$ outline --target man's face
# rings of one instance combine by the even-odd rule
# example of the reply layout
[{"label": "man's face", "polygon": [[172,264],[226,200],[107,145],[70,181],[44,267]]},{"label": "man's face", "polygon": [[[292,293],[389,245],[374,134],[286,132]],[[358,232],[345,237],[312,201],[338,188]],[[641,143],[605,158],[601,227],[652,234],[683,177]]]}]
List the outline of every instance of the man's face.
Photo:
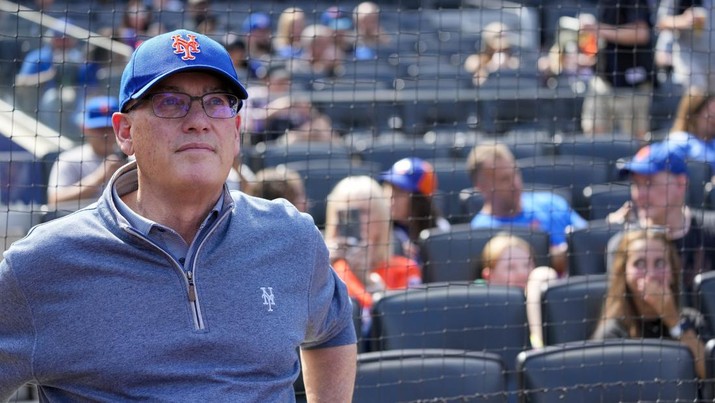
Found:
[{"label": "man's face", "polygon": [[[239,150],[239,117],[222,119],[209,117],[204,111],[199,100],[192,101],[188,114],[182,118],[161,118],[154,115],[151,102],[148,98],[131,112],[114,116],[113,122],[119,143],[125,154],[135,156],[139,169],[140,181],[151,187],[173,190],[182,189],[190,190],[208,186],[220,186],[225,182],[235,157]],[[217,77],[206,73],[197,72],[176,73],[161,81],[150,90],[148,95],[160,92],[182,92],[195,97],[209,93],[225,91],[226,87]]]},{"label": "man's face", "polygon": [[715,98],[713,98],[708,101],[707,105],[703,107],[696,117],[695,125],[698,136],[704,139],[711,139],[715,138]]},{"label": "man's face", "polygon": [[668,172],[663,171],[652,175],[633,174],[631,180],[631,197],[641,215],[644,216],[658,224],[665,224],[665,219],[669,209],[681,209],[684,204],[686,185],[686,181],[683,175],[674,175]]},{"label": "man's face", "polygon": [[497,157],[495,160],[486,162],[477,179],[477,186],[486,199],[491,200],[494,205],[500,205],[502,210],[509,210],[518,211],[520,204],[520,200],[523,187],[522,177],[514,160],[506,158],[501,158]]}]

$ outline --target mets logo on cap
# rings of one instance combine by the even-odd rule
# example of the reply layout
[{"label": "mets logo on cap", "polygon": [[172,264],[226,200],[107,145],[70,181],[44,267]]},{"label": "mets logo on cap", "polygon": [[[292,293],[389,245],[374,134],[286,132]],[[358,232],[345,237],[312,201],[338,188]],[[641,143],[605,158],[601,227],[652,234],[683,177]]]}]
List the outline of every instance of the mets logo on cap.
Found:
[{"label": "mets logo on cap", "polygon": [[195,35],[187,34],[188,40],[181,37],[181,35],[172,35],[172,45],[175,54],[182,54],[181,60],[195,60],[194,53],[200,53],[200,44],[196,39]]}]

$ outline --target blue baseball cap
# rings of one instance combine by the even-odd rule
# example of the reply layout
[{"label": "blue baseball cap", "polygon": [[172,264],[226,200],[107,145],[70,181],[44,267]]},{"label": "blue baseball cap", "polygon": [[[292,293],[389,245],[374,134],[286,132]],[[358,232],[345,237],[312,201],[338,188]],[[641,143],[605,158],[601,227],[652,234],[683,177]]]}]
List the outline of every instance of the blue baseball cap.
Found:
[{"label": "blue baseball cap", "polygon": [[242,30],[244,33],[248,33],[256,29],[271,29],[271,20],[268,14],[261,12],[254,12],[249,15],[242,23]]},{"label": "blue baseball cap", "polygon": [[133,99],[139,99],[153,86],[163,79],[175,73],[190,71],[205,71],[221,77],[230,86],[229,91],[241,99],[246,99],[248,95],[244,87],[239,81],[231,59],[225,47],[207,36],[191,31],[182,29],[162,34],[145,41],[134,51],[122,74],[119,96],[120,110],[124,111],[129,101]]},{"label": "blue baseball cap", "polygon": [[119,111],[118,100],[114,97],[104,96],[90,98],[85,104],[85,112],[78,114],[76,123],[80,126],[90,129],[95,129],[99,128],[112,127],[112,114]]},{"label": "blue baseball cap", "polygon": [[342,9],[336,6],[332,6],[327,9],[321,16],[321,24],[329,27],[335,30],[348,30],[353,28],[353,22],[351,16],[346,12]]},{"label": "blue baseball cap", "polygon": [[430,163],[419,158],[412,158],[405,158],[400,160],[393,164],[389,170],[382,173],[379,177],[380,181],[387,182],[412,193],[419,193],[430,197],[438,188],[438,183],[436,174],[433,167]]},{"label": "blue baseball cap", "polygon": [[658,142],[646,146],[642,148],[630,159],[626,161],[618,161],[618,167],[621,174],[630,174],[653,175],[665,171],[678,175],[683,174],[687,174],[687,169],[686,158],[681,150],[664,142]]}]

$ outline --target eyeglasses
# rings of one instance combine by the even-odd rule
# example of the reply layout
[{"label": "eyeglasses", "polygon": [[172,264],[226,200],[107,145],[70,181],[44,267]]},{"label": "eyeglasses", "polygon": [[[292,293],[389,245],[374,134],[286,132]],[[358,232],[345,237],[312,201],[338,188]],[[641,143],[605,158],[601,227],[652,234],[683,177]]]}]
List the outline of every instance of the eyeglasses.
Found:
[{"label": "eyeglasses", "polygon": [[127,109],[127,112],[134,110],[144,101],[150,101],[152,106],[153,113],[158,117],[163,118],[182,118],[187,116],[193,102],[197,100],[201,102],[202,107],[207,116],[212,118],[225,119],[231,118],[236,116],[242,105],[242,101],[236,96],[232,94],[219,92],[209,93],[199,96],[192,96],[188,94],[179,92],[164,92],[151,94],[144,98],[140,99],[138,103]]}]

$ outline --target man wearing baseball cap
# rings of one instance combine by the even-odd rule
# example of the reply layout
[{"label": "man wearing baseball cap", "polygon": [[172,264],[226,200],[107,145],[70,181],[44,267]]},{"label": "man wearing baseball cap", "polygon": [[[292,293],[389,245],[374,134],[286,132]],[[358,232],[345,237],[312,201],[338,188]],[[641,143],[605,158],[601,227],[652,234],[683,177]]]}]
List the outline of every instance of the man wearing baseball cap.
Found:
[{"label": "man wearing baseball cap", "polygon": [[395,253],[409,258],[419,263],[421,262],[419,247],[419,236],[422,230],[437,227],[447,231],[450,226],[448,221],[444,218],[436,207],[432,197],[438,189],[438,179],[432,164],[419,158],[413,157],[402,159],[394,163],[390,169],[382,173],[379,178],[387,197],[391,199],[391,215],[393,222],[393,235],[398,247]]},{"label": "man wearing baseball cap", "polygon": [[126,162],[126,157],[118,148],[112,127],[112,115],[119,110],[117,97],[97,96],[87,100],[84,105],[84,112],[77,115],[76,124],[82,129],[83,137],[83,144],[61,153],[53,165],[48,181],[47,196],[49,205],[63,204],[68,207],[71,202],[78,202],[68,210],[73,210],[95,201],[101,194],[108,181],[116,170]]},{"label": "man wearing baseball cap", "polygon": [[[686,302],[689,302],[694,276],[701,272],[712,270],[715,262],[715,212],[692,209],[686,205],[686,196],[688,188],[688,176],[686,159],[680,148],[671,146],[666,142],[658,142],[643,147],[631,158],[618,164],[621,173],[629,176],[631,184],[631,200],[618,210],[608,216],[607,221],[620,224],[624,224],[628,227],[655,228],[664,230],[680,254],[683,270],[682,277],[683,283],[681,288],[685,293]],[[620,231],[609,240],[607,256],[609,271],[614,252],[623,235]]]},{"label": "man wearing baseball cap", "polygon": [[351,401],[356,365],[356,337],[347,289],[329,265],[328,250],[312,219],[285,201],[268,201],[229,191],[224,183],[239,149],[240,108],[246,93],[223,46],[204,35],[182,29],[150,38],[135,50],[124,71],[120,86],[119,111],[111,117],[116,140],[122,151],[135,159],[117,170],[97,203],[32,229],[27,237],[12,244],[0,266],[0,401],[28,382],[37,383],[40,395],[51,401],[104,400],[199,401],[294,401],[294,383],[301,369],[309,401]]}]

